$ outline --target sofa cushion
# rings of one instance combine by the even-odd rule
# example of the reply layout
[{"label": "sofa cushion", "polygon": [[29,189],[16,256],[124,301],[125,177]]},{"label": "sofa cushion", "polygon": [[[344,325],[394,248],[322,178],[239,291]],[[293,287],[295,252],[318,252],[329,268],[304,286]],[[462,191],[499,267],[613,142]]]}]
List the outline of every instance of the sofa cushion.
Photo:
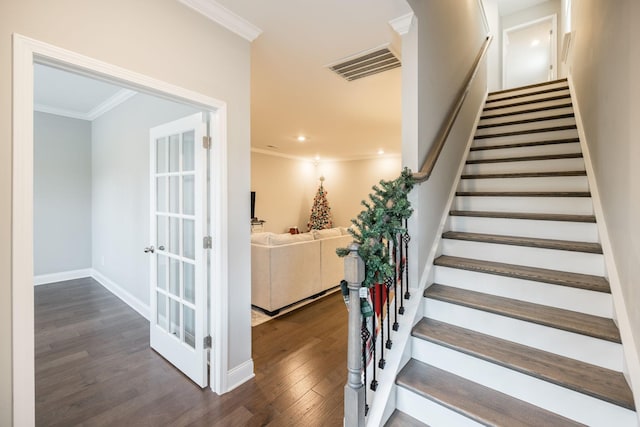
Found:
[{"label": "sofa cushion", "polygon": [[314,240],[312,233],[302,233],[293,235],[289,233],[284,233],[282,234],[272,234],[269,239],[269,244],[273,246],[277,246],[306,241],[310,241]]},{"label": "sofa cushion", "polygon": [[337,237],[342,235],[342,234],[339,228],[332,228],[330,229],[316,230],[312,230],[313,235],[315,240],[316,239],[321,239],[329,237]]},{"label": "sofa cushion", "polygon": [[259,244],[264,245],[269,245],[270,236],[274,233],[268,232],[259,232],[257,233],[252,233],[251,236],[251,243]]}]

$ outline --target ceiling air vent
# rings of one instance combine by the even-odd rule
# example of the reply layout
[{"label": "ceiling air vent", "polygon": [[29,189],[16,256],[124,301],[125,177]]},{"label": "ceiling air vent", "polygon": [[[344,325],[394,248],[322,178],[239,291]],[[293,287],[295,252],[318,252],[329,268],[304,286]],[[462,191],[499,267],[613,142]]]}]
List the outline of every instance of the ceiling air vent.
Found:
[{"label": "ceiling air vent", "polygon": [[328,65],[327,67],[345,79],[351,81],[400,67],[401,63],[395,54],[386,46],[363,52],[343,59],[336,63]]}]

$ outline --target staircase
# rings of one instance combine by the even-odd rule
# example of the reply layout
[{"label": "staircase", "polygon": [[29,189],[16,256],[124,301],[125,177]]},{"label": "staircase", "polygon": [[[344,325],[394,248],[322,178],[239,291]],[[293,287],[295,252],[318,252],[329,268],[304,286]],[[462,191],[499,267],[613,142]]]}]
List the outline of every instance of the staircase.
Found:
[{"label": "staircase", "polygon": [[567,82],[563,80],[490,94],[465,165],[433,269],[433,284],[424,291],[423,317],[412,330],[411,358],[397,376],[397,409],[386,425],[445,426],[489,425],[504,426],[639,426],[632,394],[623,374],[623,358],[620,334],[613,320],[613,305],[606,272]]}]

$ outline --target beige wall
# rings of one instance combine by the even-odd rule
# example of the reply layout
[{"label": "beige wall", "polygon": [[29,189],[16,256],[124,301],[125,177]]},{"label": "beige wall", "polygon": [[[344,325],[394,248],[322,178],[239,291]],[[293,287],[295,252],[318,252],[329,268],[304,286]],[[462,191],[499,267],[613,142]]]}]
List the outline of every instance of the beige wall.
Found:
[{"label": "beige wall", "polygon": [[[436,1],[408,0],[418,18],[409,33],[403,37],[403,164],[415,171],[419,169],[449,110],[456,100],[466,77],[486,36],[478,2],[474,0]],[[487,86],[486,64],[483,64],[465,104],[442,152],[430,179],[416,188],[410,196],[415,212],[410,221],[411,240],[410,255],[414,261],[409,266],[410,274],[415,278],[421,277],[437,234],[441,219],[469,137],[473,131],[474,121],[483,101]]]},{"label": "beige wall", "polygon": [[248,42],[214,24],[174,0],[113,0],[108,2],[91,0],[66,0],[54,1],[21,0],[0,2],[0,334],[0,426],[10,425],[12,417],[11,380],[11,167],[12,32],[52,44],[226,101],[228,106],[228,154],[229,172],[229,234],[232,238],[228,249],[229,261],[229,298],[234,309],[229,318],[231,343],[228,353],[230,369],[250,359],[250,309],[249,228],[246,221],[237,220],[236,212],[247,212],[249,208],[249,139],[249,101],[250,46]]},{"label": "beige wall", "polygon": [[373,159],[346,161],[322,161],[317,164],[313,162],[299,159],[287,158],[254,152],[252,156],[252,190],[256,192],[256,214],[259,218],[267,221],[264,225],[264,230],[279,233],[286,232],[291,226],[297,226],[302,231],[306,231],[312,204],[320,182],[318,177],[325,176],[324,186],[327,193],[327,199],[332,212],[334,226],[350,226],[352,218],[355,218],[362,209],[361,200],[366,199],[371,192],[371,187],[382,179],[389,180],[397,177],[401,170],[401,162],[399,157],[382,157]]},{"label": "beige wall", "polygon": [[576,101],[580,110],[606,224],[608,230],[625,303],[637,349],[640,354],[640,311],[637,306],[640,299],[640,200],[640,120],[640,46],[638,42],[640,38],[640,6],[636,0],[621,0],[613,2],[608,0],[574,0],[573,24],[575,32],[570,72],[575,87]]}]

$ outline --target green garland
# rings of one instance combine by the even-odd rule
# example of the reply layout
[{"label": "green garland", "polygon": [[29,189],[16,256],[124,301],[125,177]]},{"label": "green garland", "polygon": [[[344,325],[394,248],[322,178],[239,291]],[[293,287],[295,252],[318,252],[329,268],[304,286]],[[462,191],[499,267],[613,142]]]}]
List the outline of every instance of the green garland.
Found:
[{"label": "green garland", "polygon": [[[395,267],[392,263],[386,242],[390,241],[397,245],[397,236],[406,232],[404,225],[404,220],[409,218],[413,212],[408,198],[408,194],[415,184],[411,171],[406,167],[399,177],[392,181],[380,181],[379,186],[372,187],[374,192],[369,195],[370,202],[362,201],[365,208],[352,223],[356,226],[349,229],[355,241],[359,245],[358,254],[363,259],[365,266],[365,278],[361,286],[370,287],[377,283],[384,283],[386,279],[394,277]],[[336,252],[341,258],[349,254],[348,248],[339,248]]]}]

